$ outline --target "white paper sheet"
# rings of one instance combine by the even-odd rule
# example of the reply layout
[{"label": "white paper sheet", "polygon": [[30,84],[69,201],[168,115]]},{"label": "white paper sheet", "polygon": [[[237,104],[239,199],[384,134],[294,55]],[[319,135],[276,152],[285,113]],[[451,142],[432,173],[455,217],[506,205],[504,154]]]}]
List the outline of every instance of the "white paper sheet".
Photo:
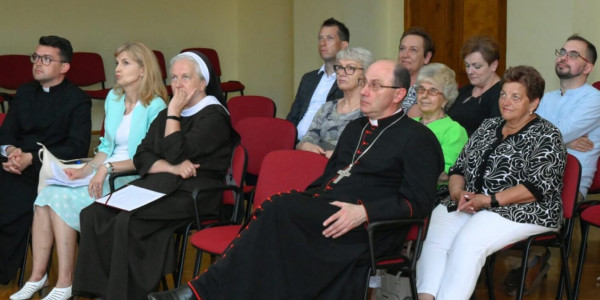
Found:
[{"label": "white paper sheet", "polygon": [[130,211],[150,203],[164,196],[165,194],[132,185],[130,185],[123,188],[94,201],[96,202],[123,210]]},{"label": "white paper sheet", "polygon": [[[68,176],[66,175],[64,171],[59,165],[52,161],[50,165],[52,171],[53,177],[46,179],[46,183],[50,185],[58,185],[74,187],[88,185],[90,181],[94,174],[93,173],[84,178],[75,180],[69,180]],[[74,168],[81,166],[79,165],[75,165]]]}]

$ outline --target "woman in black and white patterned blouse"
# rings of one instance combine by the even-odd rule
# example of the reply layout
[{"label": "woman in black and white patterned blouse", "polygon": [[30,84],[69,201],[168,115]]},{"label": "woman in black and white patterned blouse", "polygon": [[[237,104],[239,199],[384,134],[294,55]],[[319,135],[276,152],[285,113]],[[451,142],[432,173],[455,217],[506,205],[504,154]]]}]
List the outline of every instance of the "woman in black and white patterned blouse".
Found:
[{"label": "woman in black and white patterned blouse", "polygon": [[477,279],[488,255],[531,235],[559,228],[562,214],[561,192],[566,153],[559,130],[554,125],[534,114],[544,91],[544,80],[533,67],[519,66],[508,69],[504,75],[499,104],[502,117],[486,119],[469,140],[449,173],[450,177],[449,184],[450,196],[442,201],[433,211],[428,233],[417,268],[417,285],[420,299],[468,299],[474,290]]}]

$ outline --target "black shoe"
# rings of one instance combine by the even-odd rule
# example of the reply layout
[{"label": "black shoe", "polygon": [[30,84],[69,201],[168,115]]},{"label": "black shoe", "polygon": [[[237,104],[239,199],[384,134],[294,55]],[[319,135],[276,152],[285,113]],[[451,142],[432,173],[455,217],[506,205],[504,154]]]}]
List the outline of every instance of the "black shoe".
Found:
[{"label": "black shoe", "polygon": [[181,287],[163,292],[149,294],[148,297],[149,300],[191,300],[195,299],[194,295],[190,287],[186,285],[181,286]]}]

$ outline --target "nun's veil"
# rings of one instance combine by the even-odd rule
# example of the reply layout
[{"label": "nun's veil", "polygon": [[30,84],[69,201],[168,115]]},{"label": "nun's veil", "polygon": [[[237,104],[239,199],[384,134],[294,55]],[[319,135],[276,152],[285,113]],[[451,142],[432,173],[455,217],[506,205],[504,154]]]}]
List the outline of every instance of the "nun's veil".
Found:
[{"label": "nun's veil", "polygon": [[217,98],[222,105],[226,107],[226,102],[223,96],[223,93],[221,88],[220,81],[219,77],[215,74],[213,66],[208,58],[202,53],[198,51],[190,51],[192,52],[200,57],[204,61],[207,66],[210,76],[209,83],[206,88],[206,94],[211,95]]}]

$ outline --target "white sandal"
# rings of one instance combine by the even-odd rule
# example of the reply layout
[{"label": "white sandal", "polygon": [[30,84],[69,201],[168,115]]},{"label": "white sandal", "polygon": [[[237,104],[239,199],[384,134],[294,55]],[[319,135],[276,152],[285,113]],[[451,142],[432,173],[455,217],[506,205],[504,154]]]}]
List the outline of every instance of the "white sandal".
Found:
[{"label": "white sandal", "polygon": [[45,274],[41,280],[37,282],[26,282],[24,286],[17,292],[13,294],[9,297],[9,299],[14,300],[24,300],[31,299],[35,293],[39,291],[42,292],[40,291],[49,285],[43,285],[46,283],[47,279],[47,274]]},{"label": "white sandal", "polygon": [[41,300],[67,300],[71,298],[72,296],[72,286],[68,286],[70,287],[61,288],[57,288],[57,287],[53,288],[51,292],[45,297]]}]

